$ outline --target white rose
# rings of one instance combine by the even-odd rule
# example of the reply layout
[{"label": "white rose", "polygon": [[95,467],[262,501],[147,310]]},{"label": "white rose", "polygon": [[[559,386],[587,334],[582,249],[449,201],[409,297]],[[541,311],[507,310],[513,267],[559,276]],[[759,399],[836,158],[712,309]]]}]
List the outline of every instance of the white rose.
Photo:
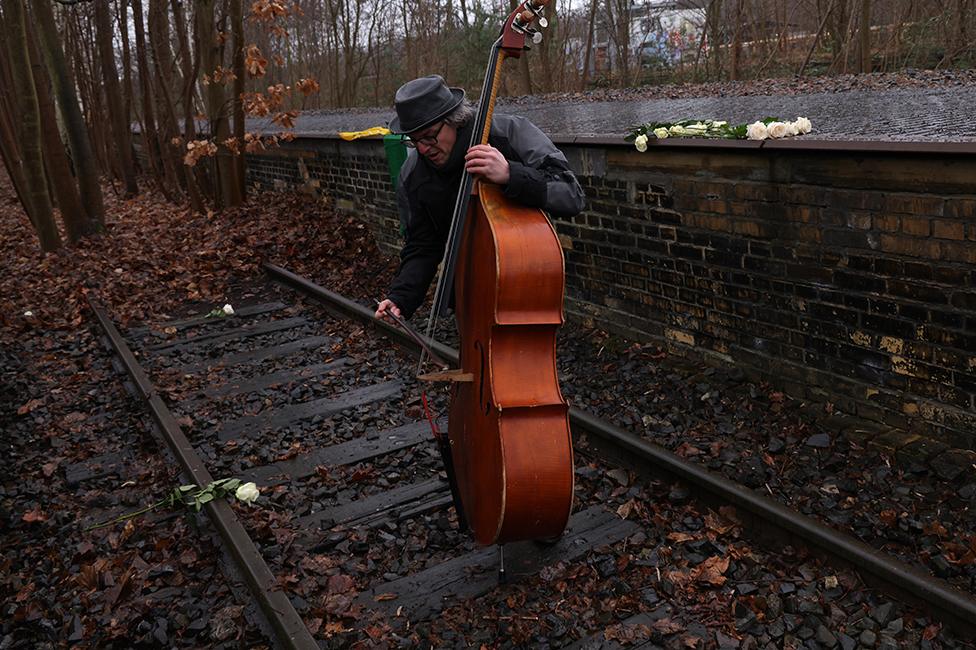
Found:
[{"label": "white rose", "polygon": [[225,304],[222,309],[223,313],[226,315],[232,315],[235,313],[233,307],[229,304]]},{"label": "white rose", "polygon": [[809,133],[812,129],[812,123],[808,118],[804,117],[799,117],[793,122],[799,134],[804,134]]},{"label": "white rose", "polygon": [[256,501],[260,494],[259,490],[254,482],[248,482],[239,486],[235,492],[235,497],[246,504],[251,504]]},{"label": "white rose", "polygon": [[674,136],[683,136],[688,134],[687,130],[683,126],[679,125],[674,125],[669,128],[669,135]]},{"label": "white rose", "polygon": [[784,122],[776,122],[772,122],[766,126],[769,137],[774,138],[781,138],[790,135],[790,128],[788,124]]},{"label": "white rose", "polygon": [[660,139],[664,139],[669,137],[669,133],[667,127],[657,127],[653,132],[656,138]]},{"label": "white rose", "polygon": [[751,140],[764,140],[769,136],[767,126],[763,123],[758,121],[748,125],[747,130],[747,138]]},{"label": "white rose", "polygon": [[788,135],[792,136],[796,136],[799,132],[797,127],[796,122],[789,122],[787,124],[789,131]]},{"label": "white rose", "polygon": [[648,139],[645,134],[641,134],[635,138],[634,142],[636,149],[640,152],[646,152]]},{"label": "white rose", "polygon": [[727,125],[727,121],[712,121],[711,124],[712,127],[719,127]]},{"label": "white rose", "polygon": [[24,312],[23,315],[25,318],[29,318],[33,317],[33,312],[29,310],[28,310]]}]

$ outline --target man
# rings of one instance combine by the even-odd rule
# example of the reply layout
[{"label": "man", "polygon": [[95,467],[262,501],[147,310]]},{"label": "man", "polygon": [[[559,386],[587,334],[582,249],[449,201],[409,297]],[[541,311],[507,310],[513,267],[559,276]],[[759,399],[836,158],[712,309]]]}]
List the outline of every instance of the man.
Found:
[{"label": "man", "polygon": [[406,234],[399,268],[387,298],[378,305],[375,317],[386,317],[389,311],[398,317],[409,318],[422,303],[444,253],[456,199],[464,169],[482,180],[502,186],[504,195],[526,206],[540,208],[552,215],[562,217],[575,215],[583,209],[584,195],[564,156],[545,134],[524,117],[494,115],[487,145],[468,147],[474,127],[475,110],[460,88],[448,88],[440,76],[434,75],[413,80],[400,87],[395,96],[396,116],[388,126],[392,132],[406,136],[405,143],[412,148],[400,171],[397,198],[400,219]]}]

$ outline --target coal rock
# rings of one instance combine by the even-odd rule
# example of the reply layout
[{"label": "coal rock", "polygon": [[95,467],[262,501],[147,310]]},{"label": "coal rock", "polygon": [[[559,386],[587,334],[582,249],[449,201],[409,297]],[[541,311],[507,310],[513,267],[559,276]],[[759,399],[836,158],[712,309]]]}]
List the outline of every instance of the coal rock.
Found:
[{"label": "coal rock", "polygon": [[825,448],[830,446],[830,439],[828,435],[824,433],[809,436],[805,442],[806,446],[817,448]]},{"label": "coal rock", "polygon": [[716,631],[715,635],[715,639],[718,645],[719,650],[729,649],[730,650],[739,648],[740,644],[738,640],[725,635],[720,631]]},{"label": "coal rock", "polygon": [[690,492],[688,488],[683,486],[676,486],[668,493],[668,499],[671,503],[680,504],[687,502],[690,497]]},{"label": "coal rock", "polygon": [[768,449],[769,453],[774,454],[779,454],[783,452],[785,448],[785,442],[781,438],[774,436],[770,436],[768,443]]},{"label": "coal rock", "polygon": [[901,634],[904,629],[904,622],[902,618],[897,618],[890,622],[885,628],[883,633],[889,634],[895,636]]},{"label": "coal rock", "polygon": [[855,650],[857,645],[857,641],[853,638],[847,635],[848,634],[841,633],[838,637],[842,650]]},{"label": "coal rock", "polygon": [[828,648],[832,648],[836,646],[838,642],[837,638],[823,625],[819,625],[816,631],[816,638],[817,642]]},{"label": "coal rock", "polygon": [[886,625],[891,617],[894,604],[890,602],[886,602],[872,609],[869,614],[871,618],[875,620],[880,625]]},{"label": "coal rock", "polygon": [[740,632],[745,632],[756,631],[758,628],[758,622],[754,613],[750,609],[745,615],[740,618],[736,618],[735,623],[736,629]]},{"label": "coal rock", "polygon": [[877,635],[873,631],[869,630],[863,630],[859,638],[860,644],[866,647],[871,648],[875,646],[877,639]]},{"label": "coal rock", "polygon": [[653,605],[659,602],[659,597],[656,591],[649,588],[642,591],[641,594],[642,599],[645,603],[649,605]]},{"label": "coal rock", "polygon": [[879,650],[896,650],[900,647],[898,643],[895,638],[888,635],[882,635],[881,639],[878,645]]},{"label": "coal rock", "polygon": [[601,578],[606,578],[616,574],[617,568],[614,558],[610,557],[606,557],[598,562],[596,566],[597,571]]}]

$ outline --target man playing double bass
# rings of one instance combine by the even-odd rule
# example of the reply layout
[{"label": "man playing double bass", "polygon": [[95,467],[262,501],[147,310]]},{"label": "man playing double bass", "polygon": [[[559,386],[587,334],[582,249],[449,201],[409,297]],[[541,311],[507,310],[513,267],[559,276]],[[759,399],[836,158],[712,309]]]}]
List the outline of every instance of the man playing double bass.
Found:
[{"label": "man playing double bass", "polygon": [[460,88],[448,88],[440,76],[434,75],[413,80],[400,87],[395,96],[396,117],[390,123],[391,131],[405,136],[405,144],[413,149],[402,167],[398,182],[397,200],[401,223],[406,234],[399,268],[387,298],[380,303],[375,317],[387,317],[388,311],[399,317],[409,318],[422,303],[444,253],[463,170],[501,187],[505,196],[525,206],[539,208],[556,217],[574,216],[584,208],[584,195],[563,154],[548,137],[527,119],[515,116],[495,115],[491,125],[489,144],[467,148],[474,126],[475,109]]}]

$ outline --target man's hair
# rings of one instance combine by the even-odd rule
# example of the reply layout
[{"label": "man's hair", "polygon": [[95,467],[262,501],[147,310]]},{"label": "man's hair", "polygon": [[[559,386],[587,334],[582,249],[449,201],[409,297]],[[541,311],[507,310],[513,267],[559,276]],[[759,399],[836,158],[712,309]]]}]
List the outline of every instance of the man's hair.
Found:
[{"label": "man's hair", "polygon": [[473,104],[468,100],[464,100],[461,104],[456,107],[453,111],[444,118],[444,122],[449,125],[459,129],[471,122],[475,115],[475,109]]}]

